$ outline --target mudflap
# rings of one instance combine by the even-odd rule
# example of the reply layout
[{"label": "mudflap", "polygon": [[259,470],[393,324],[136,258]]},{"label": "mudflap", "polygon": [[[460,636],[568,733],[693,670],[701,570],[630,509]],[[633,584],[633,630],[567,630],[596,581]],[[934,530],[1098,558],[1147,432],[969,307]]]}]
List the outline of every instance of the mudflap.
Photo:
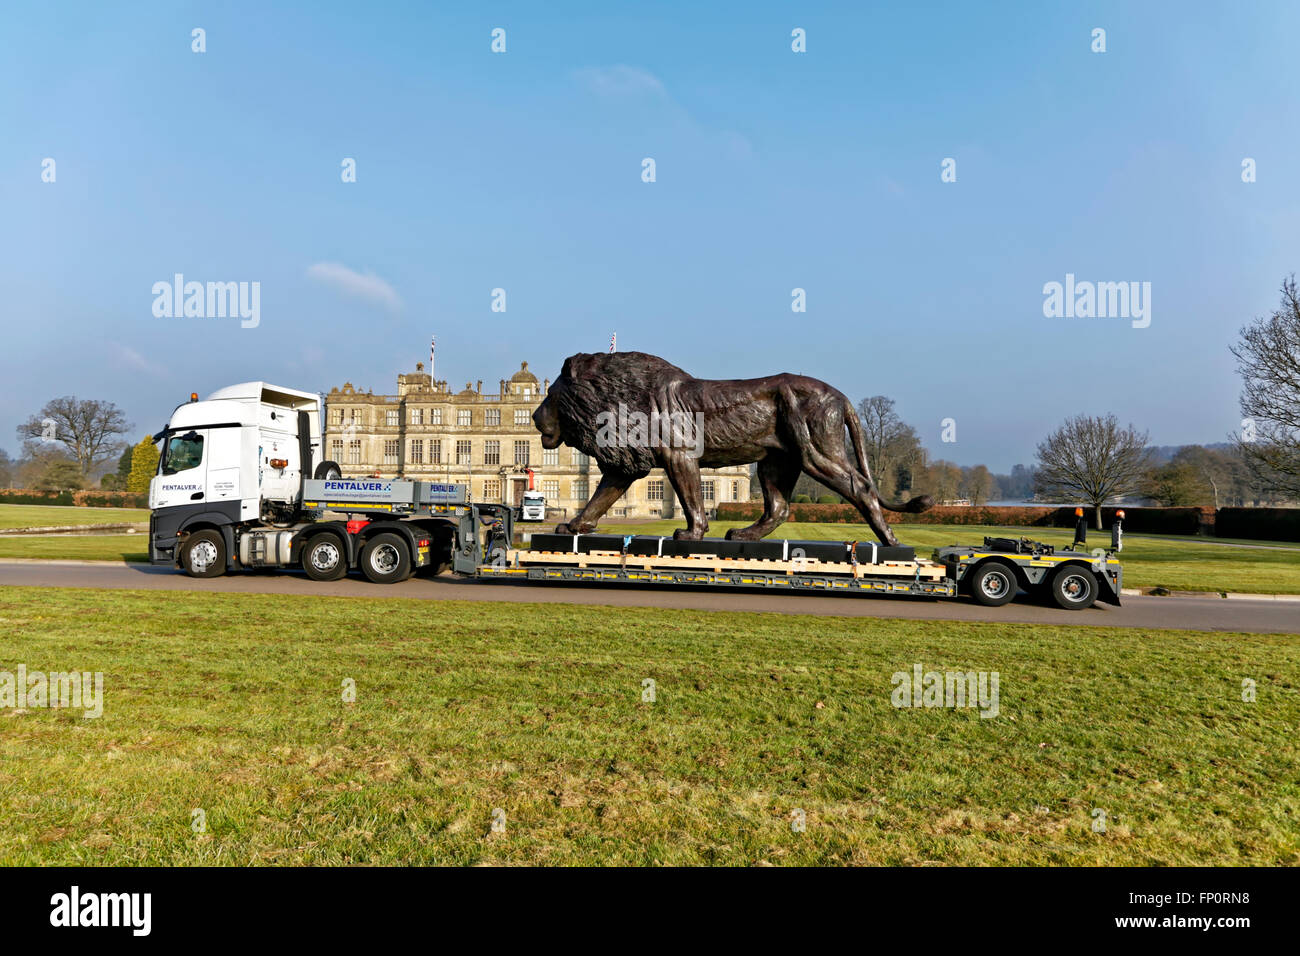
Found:
[{"label": "mudflap", "polygon": [[1122,572],[1117,573],[1114,579],[1104,572],[1093,572],[1098,584],[1098,594],[1096,600],[1118,607],[1121,606]]}]

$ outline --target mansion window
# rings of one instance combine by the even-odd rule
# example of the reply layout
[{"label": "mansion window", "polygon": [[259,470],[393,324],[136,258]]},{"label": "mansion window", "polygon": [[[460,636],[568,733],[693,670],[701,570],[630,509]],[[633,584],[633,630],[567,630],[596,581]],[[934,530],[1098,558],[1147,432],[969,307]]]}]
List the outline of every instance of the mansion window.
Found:
[{"label": "mansion window", "polygon": [[656,479],[647,481],[647,486],[646,499],[649,501],[664,501],[664,480],[660,479]]},{"label": "mansion window", "polygon": [[501,425],[501,411],[498,407],[485,410],[485,427],[496,427]]},{"label": "mansion window", "polygon": [[431,408],[429,411],[429,425],[441,425],[443,422],[442,408]]},{"label": "mansion window", "polygon": [[716,500],[715,491],[715,482],[712,480],[704,480],[702,483],[704,501],[708,502],[712,502]]},{"label": "mansion window", "polygon": [[429,442],[430,450],[429,459],[429,463],[433,465],[437,465],[442,463],[441,447],[442,443],[440,439],[434,439]]},{"label": "mansion window", "polygon": [[471,464],[471,442],[468,440],[458,440],[456,443],[456,465],[467,465]]},{"label": "mansion window", "polygon": [[409,444],[409,454],[408,459],[410,464],[423,464],[423,448],[424,444],[423,440],[412,440]]},{"label": "mansion window", "polygon": [[549,500],[559,499],[559,482],[556,480],[547,480],[542,482],[542,490],[545,497]]},{"label": "mansion window", "polygon": [[399,409],[385,409],[385,423],[386,427],[399,427]]},{"label": "mansion window", "polygon": [[576,448],[572,450],[571,462],[574,466],[585,467],[588,465],[588,456]]},{"label": "mansion window", "polygon": [[399,440],[386,440],[384,443],[384,451],[383,464],[397,466],[399,455]]},{"label": "mansion window", "polygon": [[514,410],[514,425],[528,425],[531,419],[531,414],[529,410],[525,408],[520,408]]},{"label": "mansion window", "polygon": [[342,425],[342,408],[330,408],[329,413],[329,423],[333,425]]},{"label": "mansion window", "polygon": [[527,441],[517,441],[514,442],[514,464],[517,466],[528,466],[530,463],[530,443]]},{"label": "mansion window", "polygon": [[462,409],[457,411],[457,425],[469,427],[472,423],[472,411],[469,409]]},{"label": "mansion window", "polygon": [[341,439],[335,439],[331,441],[331,460],[339,463],[343,457],[343,443]]},{"label": "mansion window", "polygon": [[351,440],[348,444],[347,463],[350,465],[361,465],[361,440]]},{"label": "mansion window", "polygon": [[578,479],[573,481],[572,486],[572,497],[577,500],[584,501],[589,497],[588,484],[587,479]]},{"label": "mansion window", "polygon": [[543,449],[543,466],[558,466],[558,458],[559,456],[558,449]]},{"label": "mansion window", "polygon": [[500,441],[496,440],[489,440],[484,442],[484,464],[491,466],[500,465]]},{"label": "mansion window", "polygon": [[485,501],[490,502],[496,502],[500,500],[501,496],[501,483],[499,479],[489,479],[484,481],[483,488],[483,496]]},{"label": "mansion window", "polygon": [[412,408],[410,412],[410,423],[413,425],[423,425],[423,408]]}]

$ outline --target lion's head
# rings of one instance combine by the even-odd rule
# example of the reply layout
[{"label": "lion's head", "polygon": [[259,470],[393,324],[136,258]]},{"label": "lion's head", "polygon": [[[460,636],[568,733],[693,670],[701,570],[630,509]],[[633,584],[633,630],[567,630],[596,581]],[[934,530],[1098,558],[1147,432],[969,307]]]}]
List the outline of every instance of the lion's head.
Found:
[{"label": "lion's head", "polygon": [[566,359],[559,377],[551,384],[546,397],[532,415],[544,448],[553,449],[563,443],[580,450],[592,457],[604,468],[617,468],[629,471],[644,471],[654,467],[652,449],[647,445],[624,445],[597,441],[603,414],[617,416],[625,410],[648,415],[656,406],[655,393],[672,381],[690,378],[683,370],[655,356],[637,352],[579,353]]}]

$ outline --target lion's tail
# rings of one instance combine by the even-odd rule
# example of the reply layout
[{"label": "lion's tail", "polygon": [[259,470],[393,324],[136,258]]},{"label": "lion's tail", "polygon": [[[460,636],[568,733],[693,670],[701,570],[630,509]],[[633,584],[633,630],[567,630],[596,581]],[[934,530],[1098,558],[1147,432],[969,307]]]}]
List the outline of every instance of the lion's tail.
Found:
[{"label": "lion's tail", "polygon": [[865,477],[869,487],[885,509],[895,512],[918,513],[929,510],[934,504],[933,499],[928,495],[917,496],[905,503],[899,504],[890,503],[881,498],[875,485],[870,471],[865,449],[865,441],[861,424],[854,408],[846,398],[844,410],[845,421],[857,459],[858,468]]}]

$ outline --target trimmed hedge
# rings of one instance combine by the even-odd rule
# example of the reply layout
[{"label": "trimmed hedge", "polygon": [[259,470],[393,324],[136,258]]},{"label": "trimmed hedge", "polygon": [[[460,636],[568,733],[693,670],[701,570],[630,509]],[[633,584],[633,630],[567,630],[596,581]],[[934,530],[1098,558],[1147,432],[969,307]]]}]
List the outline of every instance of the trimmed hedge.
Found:
[{"label": "trimmed hedge", "polygon": [[1217,513],[1215,532],[1218,537],[1289,541],[1300,542],[1300,508],[1221,508]]},{"label": "trimmed hedge", "polygon": [[61,491],[45,491],[18,489],[0,489],[0,504],[29,504],[34,505],[115,508],[148,508],[148,493],[117,492],[97,490]]},{"label": "trimmed hedge", "polygon": [[[1032,527],[1073,527],[1076,520],[1073,506],[938,506],[919,514],[886,512],[886,518],[892,524],[982,525]],[[1125,530],[1140,532],[1189,535],[1214,534],[1215,514],[1213,507],[1168,508],[1148,507],[1126,507]],[[816,523],[861,523],[863,519],[856,509],[850,504],[830,505],[800,503],[790,505],[790,521]],[[717,505],[718,520],[755,520],[763,510],[759,502],[731,502]],[[1104,527],[1110,528],[1117,508],[1102,508]],[[1090,529],[1093,517],[1092,508],[1084,508]]]}]

